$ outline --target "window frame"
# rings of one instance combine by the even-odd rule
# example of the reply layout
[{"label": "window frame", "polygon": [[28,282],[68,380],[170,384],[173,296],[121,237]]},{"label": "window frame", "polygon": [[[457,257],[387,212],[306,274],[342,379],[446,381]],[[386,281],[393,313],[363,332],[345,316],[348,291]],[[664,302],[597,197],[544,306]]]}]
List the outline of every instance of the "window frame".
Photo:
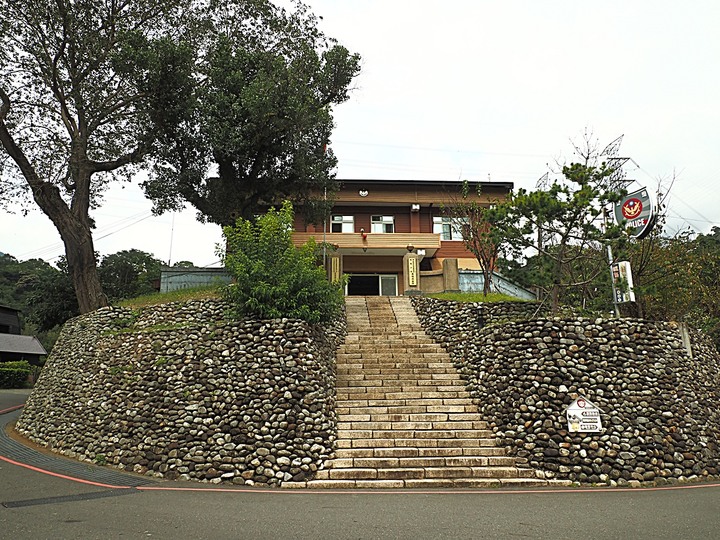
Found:
[{"label": "window frame", "polygon": [[469,217],[461,218],[446,216],[433,216],[433,234],[440,234],[441,241],[463,241],[462,228],[469,224]]},{"label": "window frame", "polygon": [[395,232],[395,215],[371,215],[371,221],[370,232],[380,234],[391,234]]},{"label": "window frame", "polygon": [[[350,215],[332,214],[330,222],[330,233],[341,233],[346,234],[355,232],[355,221],[354,216]],[[340,224],[340,231],[333,231],[333,225]],[[340,218],[339,220],[335,218]]]}]

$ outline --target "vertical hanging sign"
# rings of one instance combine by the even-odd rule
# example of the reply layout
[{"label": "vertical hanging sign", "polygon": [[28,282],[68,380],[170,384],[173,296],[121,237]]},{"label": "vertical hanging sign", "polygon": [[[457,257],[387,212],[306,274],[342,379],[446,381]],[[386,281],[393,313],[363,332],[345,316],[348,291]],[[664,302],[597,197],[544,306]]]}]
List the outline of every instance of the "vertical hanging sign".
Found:
[{"label": "vertical hanging sign", "polygon": [[635,294],[633,288],[633,281],[630,262],[626,261],[620,261],[611,265],[612,272],[613,286],[615,293],[615,302],[618,304],[631,302],[635,302]]},{"label": "vertical hanging sign", "polygon": [[331,259],[331,283],[335,283],[339,282],[341,278],[340,263],[340,258],[334,255]]},{"label": "vertical hanging sign", "polygon": [[417,257],[411,256],[407,258],[408,281],[408,285],[415,288],[418,284],[418,261]]}]

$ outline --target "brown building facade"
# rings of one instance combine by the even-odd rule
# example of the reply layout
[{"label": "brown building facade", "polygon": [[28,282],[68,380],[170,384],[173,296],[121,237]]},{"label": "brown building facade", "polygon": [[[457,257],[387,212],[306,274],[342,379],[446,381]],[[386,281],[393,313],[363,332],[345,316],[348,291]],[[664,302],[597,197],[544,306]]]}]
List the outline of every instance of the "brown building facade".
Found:
[{"label": "brown building facade", "polygon": [[[457,289],[457,269],[479,269],[474,255],[465,249],[457,224],[445,215],[443,209],[460,199],[462,181],[384,180],[369,180],[341,180],[330,219],[322,227],[304,223],[300,212],[296,214],[294,240],[297,246],[305,243],[310,237],[333,246],[327,252],[327,264],[331,278],[338,279],[343,273],[350,276],[347,295],[397,295]],[[477,183],[470,183],[471,196],[487,205],[505,198],[514,185],[506,182],[485,182],[480,185],[480,196],[477,195]]]}]

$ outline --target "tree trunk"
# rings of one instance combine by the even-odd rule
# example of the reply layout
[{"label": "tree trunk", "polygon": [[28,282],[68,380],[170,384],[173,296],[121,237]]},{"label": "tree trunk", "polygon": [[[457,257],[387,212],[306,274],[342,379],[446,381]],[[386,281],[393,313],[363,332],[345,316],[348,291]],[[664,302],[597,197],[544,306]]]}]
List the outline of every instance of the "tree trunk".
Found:
[{"label": "tree trunk", "polygon": [[31,189],[33,198],[41,209],[52,220],[64,243],[69,272],[72,280],[81,313],[86,313],[107,305],[107,299],[103,293],[97,270],[91,230],[91,223],[88,215],[89,201],[89,172],[82,178],[83,184],[76,191],[71,209],[63,199],[57,186],[49,182],[41,180],[25,155],[9,134],[0,114],[0,142],[17,164]]},{"label": "tree trunk", "polygon": [[60,234],[64,245],[68,268],[78,302],[80,313],[86,313],[108,305],[107,298],[103,292],[98,272],[91,227],[89,219],[80,218],[63,201],[56,186],[45,184],[43,188],[34,192],[34,198],[42,210],[51,220]]},{"label": "tree trunk", "polygon": [[68,269],[74,288],[78,302],[80,313],[86,313],[108,305],[107,298],[103,292],[99,277],[91,231],[89,227],[85,227],[78,223],[60,229],[60,234],[63,239],[68,265]]},{"label": "tree trunk", "polygon": [[553,283],[551,291],[551,311],[553,315],[557,314],[559,310],[560,283]]},{"label": "tree trunk", "polygon": [[484,268],[483,269],[484,280],[483,289],[483,294],[486,298],[491,291],[492,270],[489,271]]}]

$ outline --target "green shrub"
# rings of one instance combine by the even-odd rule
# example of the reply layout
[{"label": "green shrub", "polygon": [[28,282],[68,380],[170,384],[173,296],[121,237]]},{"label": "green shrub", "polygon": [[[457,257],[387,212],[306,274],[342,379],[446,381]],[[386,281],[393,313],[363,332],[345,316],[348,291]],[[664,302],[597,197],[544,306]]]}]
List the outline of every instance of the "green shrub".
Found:
[{"label": "green shrub", "polygon": [[235,281],[223,289],[224,297],[231,305],[235,315],[263,318],[294,318],[316,323],[330,320],[339,314],[343,303],[342,285],[328,282],[323,268],[317,264],[317,245],[312,241],[299,248],[295,248],[291,239],[293,218],[292,206],[287,200],[279,211],[273,208],[253,222],[240,218],[234,227],[224,227],[224,234],[227,241],[227,252],[225,256],[225,266]]},{"label": "green shrub", "polygon": [[9,362],[0,363],[0,388],[23,388],[31,372],[31,365],[26,361],[15,361]]}]

